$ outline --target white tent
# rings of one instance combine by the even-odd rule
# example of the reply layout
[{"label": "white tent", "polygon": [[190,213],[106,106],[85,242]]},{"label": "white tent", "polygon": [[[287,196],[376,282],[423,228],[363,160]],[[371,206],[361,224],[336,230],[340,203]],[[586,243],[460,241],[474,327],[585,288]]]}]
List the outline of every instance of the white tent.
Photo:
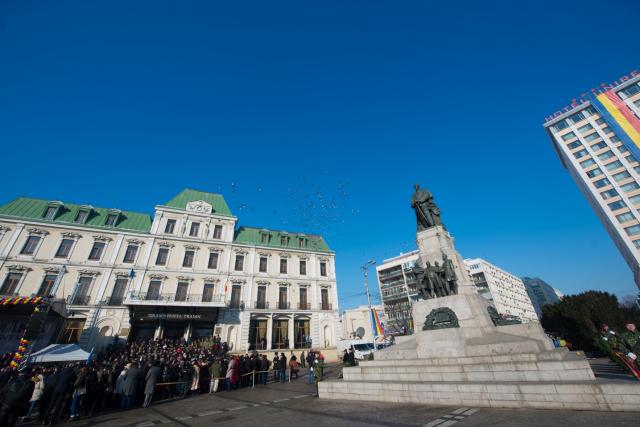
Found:
[{"label": "white tent", "polygon": [[37,352],[31,355],[30,363],[48,363],[59,362],[82,361],[87,361],[89,357],[90,353],[83,350],[76,344],[52,344]]}]

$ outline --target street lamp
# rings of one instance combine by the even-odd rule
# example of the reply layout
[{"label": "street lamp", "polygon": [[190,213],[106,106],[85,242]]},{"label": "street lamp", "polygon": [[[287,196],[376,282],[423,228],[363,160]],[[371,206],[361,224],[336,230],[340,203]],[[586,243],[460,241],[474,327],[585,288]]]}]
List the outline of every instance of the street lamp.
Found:
[{"label": "street lamp", "polygon": [[364,276],[364,284],[368,301],[368,306],[369,310],[368,314],[370,321],[372,338],[374,346],[374,351],[376,350],[376,346],[375,339],[373,319],[372,312],[371,300],[370,295],[368,284],[368,270],[369,266],[372,266],[376,264],[376,261],[370,260],[364,264],[361,268],[363,272]]}]

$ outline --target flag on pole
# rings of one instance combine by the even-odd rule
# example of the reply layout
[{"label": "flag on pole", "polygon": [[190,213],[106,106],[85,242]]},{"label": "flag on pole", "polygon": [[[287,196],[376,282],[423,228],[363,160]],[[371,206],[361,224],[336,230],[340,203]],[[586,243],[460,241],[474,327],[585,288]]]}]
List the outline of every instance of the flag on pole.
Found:
[{"label": "flag on pole", "polygon": [[374,327],[373,333],[374,337],[384,336],[384,331],[381,323],[375,308],[372,308],[371,310],[373,329]]}]

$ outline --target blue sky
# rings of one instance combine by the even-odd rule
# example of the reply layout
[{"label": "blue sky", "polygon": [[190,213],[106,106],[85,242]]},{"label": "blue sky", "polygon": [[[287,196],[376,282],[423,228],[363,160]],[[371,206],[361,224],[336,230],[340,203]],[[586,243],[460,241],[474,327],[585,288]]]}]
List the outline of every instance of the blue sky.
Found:
[{"label": "blue sky", "polygon": [[415,224],[409,201],[414,181],[433,191],[463,257],[483,257],[515,274],[538,276],[568,294],[595,288],[624,295],[636,293],[631,273],[591,209],[554,154],[542,126],[543,118],[586,90],[637,69],[640,5],[635,1],[502,2],[385,2],[379,1],[265,2],[161,1],[113,2],[4,0],[0,5],[0,136],[3,162],[0,172],[0,204],[23,195],[149,212],[185,187],[223,193],[241,224],[322,233],[335,251],[342,309],[365,303],[360,266],[369,259],[381,260],[414,248]]}]

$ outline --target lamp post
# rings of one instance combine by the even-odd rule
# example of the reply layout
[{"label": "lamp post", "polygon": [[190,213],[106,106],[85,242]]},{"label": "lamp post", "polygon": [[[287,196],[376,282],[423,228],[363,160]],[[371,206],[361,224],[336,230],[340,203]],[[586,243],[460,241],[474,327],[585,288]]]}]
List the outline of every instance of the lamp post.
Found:
[{"label": "lamp post", "polygon": [[371,326],[371,330],[372,338],[374,346],[374,352],[376,349],[375,337],[374,330],[374,326],[373,322],[371,301],[369,289],[368,284],[368,270],[369,266],[372,266],[376,264],[376,261],[370,260],[364,264],[361,268],[363,272],[364,276],[364,284],[368,302],[368,307],[369,309],[368,313],[370,326]]}]

